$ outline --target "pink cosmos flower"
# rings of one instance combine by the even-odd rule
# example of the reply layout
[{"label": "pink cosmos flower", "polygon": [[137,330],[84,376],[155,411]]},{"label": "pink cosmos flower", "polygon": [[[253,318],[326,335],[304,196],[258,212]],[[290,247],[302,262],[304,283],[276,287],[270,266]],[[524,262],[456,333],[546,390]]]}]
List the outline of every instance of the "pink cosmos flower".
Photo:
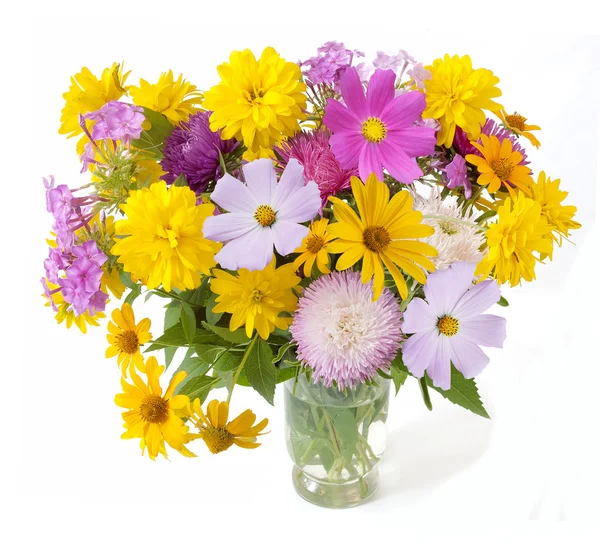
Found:
[{"label": "pink cosmos flower", "polygon": [[500,290],[495,280],[489,280],[473,285],[476,264],[461,261],[429,275],[423,290],[427,301],[420,298],[413,299],[404,313],[403,333],[415,333],[405,341],[402,350],[404,363],[415,377],[423,377],[425,370],[435,385],[445,390],[450,388],[451,362],[467,378],[472,378],[479,374],[490,361],[479,345],[502,348],[506,335],[506,319],[482,313],[500,300]]},{"label": "pink cosmos flower", "polygon": [[313,181],[305,183],[302,167],[296,159],[290,159],[278,183],[275,169],[270,159],[258,159],[242,166],[244,183],[227,174],[218,181],[210,199],[229,212],[209,217],[204,221],[203,234],[207,239],[227,243],[215,256],[216,261],[225,268],[232,270],[243,268],[250,270],[262,270],[271,262],[274,248],[282,256],[288,255],[298,248],[309,231],[308,227],[299,224],[313,219],[322,207],[318,185]]},{"label": "pink cosmos flower", "polygon": [[334,99],[328,99],[323,122],[333,133],[330,141],[333,152],[343,168],[348,169],[358,165],[360,176],[364,181],[373,172],[383,181],[383,167],[397,180],[404,183],[411,183],[422,175],[422,171],[414,158],[431,154],[434,150],[436,140],[434,130],[428,127],[414,125],[420,120],[426,104],[424,95],[417,91],[409,92],[395,97],[395,73],[391,70],[376,70],[369,80],[366,97],[356,68],[352,67],[345,70],[341,77],[340,86],[345,105]]}]

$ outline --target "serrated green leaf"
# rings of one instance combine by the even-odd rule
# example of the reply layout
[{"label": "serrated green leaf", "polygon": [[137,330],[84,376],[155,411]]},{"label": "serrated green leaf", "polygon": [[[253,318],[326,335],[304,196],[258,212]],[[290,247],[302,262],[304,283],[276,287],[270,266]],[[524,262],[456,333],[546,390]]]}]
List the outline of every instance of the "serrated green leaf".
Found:
[{"label": "serrated green leaf", "polygon": [[141,293],[141,285],[136,285],[134,289],[131,290],[124,300],[124,303],[128,303],[128,304],[132,305],[135,300]]},{"label": "serrated green leaf", "polygon": [[238,368],[241,362],[242,358],[242,354],[226,351],[219,357],[215,364],[215,370],[222,372],[232,371]]},{"label": "serrated green leaf", "polygon": [[200,398],[200,402],[204,403],[211,389],[219,382],[220,378],[218,377],[213,377],[202,375],[184,381],[181,386],[178,393],[183,395],[187,395],[192,402],[195,398]]},{"label": "serrated green leaf", "polygon": [[224,347],[216,345],[203,345],[195,345],[195,350],[197,355],[201,360],[209,365],[213,365],[227,349]]},{"label": "serrated green leaf", "polygon": [[467,379],[452,365],[451,376],[451,388],[448,390],[443,390],[433,385],[431,379],[427,376],[427,382],[429,386],[438,392],[444,397],[453,403],[458,405],[478,415],[486,418],[490,418],[482,403],[475,381],[472,379]]},{"label": "serrated green leaf", "polygon": [[179,393],[183,384],[187,381],[191,379],[196,377],[205,375],[209,369],[209,365],[204,362],[198,357],[192,357],[184,359],[184,360],[175,371],[174,374],[184,370],[187,374],[186,380],[177,386],[175,393]]},{"label": "serrated green leaf", "polygon": [[227,328],[217,326],[211,324],[207,322],[202,322],[203,327],[207,329],[220,337],[229,343],[239,345],[241,345],[249,343],[251,339],[248,338],[245,332],[245,329],[240,329],[233,331],[231,331]]},{"label": "serrated green leaf", "polygon": [[181,321],[182,325],[188,344],[193,344],[196,328],[196,318],[194,312],[192,308],[189,304],[181,302]]},{"label": "serrated green leaf", "polygon": [[199,345],[204,344],[223,346],[227,348],[231,347],[231,343],[225,341],[217,335],[203,329],[196,329],[194,336],[193,343],[189,343],[182,326],[181,322],[178,323],[166,330],[163,335],[153,341],[153,342],[145,352],[152,352],[169,346],[174,347],[189,346],[189,344]]},{"label": "serrated green leaf", "polygon": [[276,368],[272,363],[273,354],[268,343],[259,337],[256,342],[249,347],[250,351],[244,369],[246,377],[251,386],[271,404],[273,405],[275,389],[277,378]]}]

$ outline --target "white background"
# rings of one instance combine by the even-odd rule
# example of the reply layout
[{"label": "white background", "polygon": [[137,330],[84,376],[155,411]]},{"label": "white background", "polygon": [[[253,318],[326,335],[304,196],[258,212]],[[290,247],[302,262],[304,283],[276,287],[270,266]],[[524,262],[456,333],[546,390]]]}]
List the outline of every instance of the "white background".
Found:
[{"label": "white background", "polygon": [[[205,7],[177,2],[111,7],[105,1],[88,8],[32,7],[29,13],[4,20],[6,63],[2,78],[3,131],[3,218],[2,289],[8,298],[3,309],[3,417],[7,421],[0,438],[6,460],[3,492],[13,508],[4,543],[115,543],[218,539],[226,544],[240,538],[270,543],[367,537],[424,542],[474,535],[491,539],[529,539],[531,528],[508,534],[508,525],[529,520],[574,521],[579,531],[597,518],[600,479],[597,394],[600,377],[597,262],[600,237],[594,223],[598,200],[600,45],[598,38],[560,32],[562,24],[581,31],[596,31],[593,14],[569,2],[553,25],[539,19],[545,14],[526,2],[518,5],[475,3],[461,12],[456,2],[407,10],[398,3],[361,5],[359,17],[351,5],[249,2]],[[517,289],[502,289],[511,307],[494,309],[508,319],[508,336],[504,350],[489,349],[492,361],[477,382],[492,420],[485,420],[454,406],[433,392],[434,412],[424,409],[415,380],[407,383],[391,404],[388,447],[381,465],[381,489],[369,503],[349,511],[329,511],[312,506],[296,496],[290,480],[291,463],[284,448],[281,386],[273,408],[250,390],[236,389],[231,410],[237,413],[249,407],[271,422],[262,447],[252,452],[234,448],[215,457],[198,441],[191,446],[199,457],[189,460],[172,453],[170,461],[142,459],[137,441],[122,441],[120,409],[113,404],[121,376],[114,360],[104,360],[106,322],[86,335],[57,325],[39,293],[51,217],[46,212],[41,177],[53,173],[58,183],[85,184],[75,152],[75,140],[66,141],[57,131],[68,79],[85,65],[98,75],[105,66],[124,60],[133,85],[141,76],[151,82],[170,68],[204,90],[217,82],[216,65],[226,60],[231,50],[249,47],[257,54],[270,44],[291,62],[314,55],[318,46],[332,38],[365,52],[370,60],[378,49],[391,53],[402,47],[425,64],[447,52],[471,55],[474,66],[490,68],[499,78],[506,110],[517,110],[542,127],[540,151],[528,146],[533,169],[561,179],[584,227],[555,256],[554,262],[537,268],[538,280]],[[137,317],[151,316],[154,336],[161,334],[161,301],[134,304]],[[15,100],[22,93],[27,103]]]}]

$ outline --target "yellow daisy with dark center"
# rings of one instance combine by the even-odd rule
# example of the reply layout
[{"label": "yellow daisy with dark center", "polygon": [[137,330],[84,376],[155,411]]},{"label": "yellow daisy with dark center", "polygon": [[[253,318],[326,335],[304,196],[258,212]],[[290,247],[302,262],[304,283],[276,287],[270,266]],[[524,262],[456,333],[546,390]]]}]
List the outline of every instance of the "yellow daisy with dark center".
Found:
[{"label": "yellow daisy with dark center", "polygon": [[326,230],[330,220],[323,218],[311,224],[309,233],[303,241],[301,246],[293,252],[301,254],[294,260],[294,264],[297,269],[303,265],[303,272],[305,277],[310,277],[315,261],[319,271],[324,274],[330,274],[329,263],[329,244],[335,237]]},{"label": "yellow daisy with dark center", "polygon": [[143,359],[140,351],[140,347],[152,339],[152,335],[149,330],[151,325],[150,319],[144,318],[136,325],[133,310],[129,303],[124,303],[121,309],[115,309],[112,313],[112,320],[108,325],[108,332],[107,339],[110,345],[106,351],[106,358],[118,356],[117,361],[122,370],[123,376],[126,376],[127,370],[132,363],[141,371],[144,372]]}]

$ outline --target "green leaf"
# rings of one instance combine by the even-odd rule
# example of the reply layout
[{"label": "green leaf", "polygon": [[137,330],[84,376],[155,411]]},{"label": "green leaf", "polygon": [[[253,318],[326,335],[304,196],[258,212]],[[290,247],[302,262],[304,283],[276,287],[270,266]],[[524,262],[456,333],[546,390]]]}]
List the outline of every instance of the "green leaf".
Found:
[{"label": "green leaf", "polygon": [[198,357],[185,358],[179,366],[174,373],[175,374],[181,371],[185,371],[187,375],[186,379],[176,388],[176,393],[179,393],[183,385],[188,381],[196,377],[205,375],[209,369],[209,365],[204,362]]},{"label": "green leaf", "polygon": [[189,185],[184,175],[180,174],[175,180],[172,185],[179,187],[186,187]]},{"label": "green leaf", "polygon": [[394,359],[391,363],[390,370],[390,374],[394,383],[396,396],[410,373],[404,364],[402,358],[402,354],[400,350]]},{"label": "green leaf", "polygon": [[288,342],[279,347],[277,355],[273,358],[272,363],[274,364],[280,362],[283,358],[288,349],[289,349],[296,344],[292,342]]},{"label": "green leaf", "polygon": [[141,285],[136,285],[134,289],[133,288],[124,300],[124,303],[127,303],[131,305],[135,300],[141,293],[142,288]]},{"label": "green leaf", "polygon": [[220,355],[218,359],[215,364],[215,370],[222,372],[232,371],[238,368],[240,364],[242,359],[242,355],[238,353],[234,353],[229,351],[226,351]]},{"label": "green leaf", "polygon": [[209,344],[223,346],[227,348],[231,347],[231,343],[228,343],[219,336],[202,329],[196,329],[192,343],[188,343],[182,324],[179,322],[165,331],[163,335],[153,341],[153,342],[145,352],[149,352],[159,350],[166,347],[177,347],[193,345]]},{"label": "green leaf", "polygon": [[165,331],[174,326],[179,322],[181,313],[181,305],[179,305],[177,301],[173,301],[172,303],[167,306],[165,314],[164,323],[164,329]]},{"label": "green leaf", "polygon": [[133,290],[137,289],[138,285],[134,282],[133,282],[129,273],[124,271],[125,270],[121,270],[119,273],[120,279],[123,284],[128,288]]},{"label": "green leaf", "polygon": [[500,300],[496,303],[499,305],[503,307],[505,307],[509,306],[509,304],[507,300],[502,296],[501,296]]},{"label": "green leaf", "polygon": [[180,388],[178,394],[187,395],[192,402],[195,398],[200,398],[200,402],[204,403],[210,391],[221,379],[218,377],[212,377],[206,375],[198,376],[185,381]]},{"label": "green leaf", "polygon": [[488,219],[496,215],[497,214],[496,210],[488,210],[488,211],[482,214],[477,218],[475,220],[476,223],[479,223]]},{"label": "green leaf", "polygon": [[166,347],[164,348],[165,358],[165,368],[168,369],[178,349],[178,347]]},{"label": "green leaf", "polygon": [[200,344],[202,345],[195,345],[195,351],[199,359],[209,365],[213,365],[227,349],[225,347],[214,345]]},{"label": "green leaf", "polygon": [[239,329],[235,331],[231,331],[227,328],[217,326],[206,322],[202,322],[202,324],[205,328],[214,333],[226,341],[233,344],[245,344],[249,343],[251,339],[248,338],[245,332],[245,329]]},{"label": "green leaf", "polygon": [[277,380],[276,367],[272,364],[273,354],[270,347],[267,342],[259,337],[256,342],[250,347],[250,351],[244,369],[246,377],[251,386],[271,404],[273,405],[275,389]]},{"label": "green leaf", "polygon": [[189,344],[193,344],[196,328],[196,318],[193,310],[191,306],[186,303],[180,302],[182,311],[181,314],[181,321],[184,332],[187,340]]},{"label": "green leaf", "polygon": [[482,403],[475,381],[472,379],[467,379],[452,365],[451,376],[451,388],[448,390],[443,390],[433,385],[431,379],[427,376],[427,382],[429,386],[440,393],[444,397],[453,403],[458,405],[478,415],[486,418],[490,418]]},{"label": "green leaf", "polygon": [[131,144],[133,148],[141,152],[143,156],[159,160],[163,158],[162,148],[166,139],[172,132],[174,127],[165,116],[150,109],[144,107],[144,116],[151,126],[148,130],[143,130],[139,139],[132,140]]},{"label": "green leaf", "polygon": [[216,299],[217,295],[212,292],[206,304],[206,315],[208,324],[212,325],[216,325],[216,324],[223,314],[224,313],[213,313],[213,309],[216,304]]},{"label": "green leaf", "polygon": [[295,377],[297,370],[295,367],[286,367],[284,368],[276,368],[276,380],[277,384],[284,382],[291,379]]}]

